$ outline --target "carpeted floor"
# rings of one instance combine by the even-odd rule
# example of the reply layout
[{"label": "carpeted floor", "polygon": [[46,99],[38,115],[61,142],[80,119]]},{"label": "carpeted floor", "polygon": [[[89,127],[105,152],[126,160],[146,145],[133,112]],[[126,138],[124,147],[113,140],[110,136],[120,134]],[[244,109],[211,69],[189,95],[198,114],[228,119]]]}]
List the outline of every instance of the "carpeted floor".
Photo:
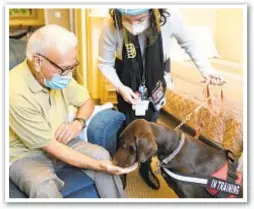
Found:
[{"label": "carpeted floor", "polygon": [[[177,196],[172,189],[170,189],[167,185],[165,181],[160,174],[156,174],[160,181],[160,185],[161,185],[159,190],[154,190],[147,185],[143,180],[139,174],[138,168],[133,172],[127,175],[127,185],[125,190],[128,198],[177,198]],[[156,167],[156,163],[157,159],[155,157],[152,162],[152,167],[154,171]]]},{"label": "carpeted floor", "polygon": [[[162,176],[160,174],[156,174],[160,181],[161,186],[159,190],[154,190],[147,185],[143,180],[139,174],[138,168],[133,172],[127,175],[127,183],[126,188],[125,190],[128,198],[177,198],[177,196],[172,189],[169,188],[166,183]],[[178,124],[176,124],[168,119],[167,115],[161,113],[161,114],[158,121],[159,124],[162,124],[170,128],[174,128]],[[152,161],[152,168],[154,172],[156,169],[156,165],[157,159],[155,156]]]}]

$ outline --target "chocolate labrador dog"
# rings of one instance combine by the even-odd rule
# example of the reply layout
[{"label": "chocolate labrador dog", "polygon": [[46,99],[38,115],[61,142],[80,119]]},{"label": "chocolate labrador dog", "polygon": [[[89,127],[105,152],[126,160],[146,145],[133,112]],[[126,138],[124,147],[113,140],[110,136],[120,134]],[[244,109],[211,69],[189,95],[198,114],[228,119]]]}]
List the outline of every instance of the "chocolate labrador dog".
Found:
[{"label": "chocolate labrador dog", "polygon": [[[180,198],[199,198],[222,197],[242,197],[242,191],[239,184],[235,184],[236,174],[229,169],[228,160],[227,154],[216,149],[199,140],[197,140],[190,136],[185,135],[179,131],[171,130],[163,126],[141,119],[139,119],[134,121],[126,127],[120,135],[121,144],[119,149],[113,159],[113,162],[120,167],[128,167],[132,165],[136,162],[146,162],[148,159],[157,154],[158,159],[161,164],[161,172],[169,187],[173,189]],[[224,173],[220,170],[222,167],[226,169],[226,174],[222,174],[225,181],[218,179],[217,176],[212,174]],[[233,183],[227,183],[226,180],[231,180],[234,176]],[[202,182],[198,181],[193,183],[193,179],[198,179]],[[213,175],[213,179],[209,178]]]}]

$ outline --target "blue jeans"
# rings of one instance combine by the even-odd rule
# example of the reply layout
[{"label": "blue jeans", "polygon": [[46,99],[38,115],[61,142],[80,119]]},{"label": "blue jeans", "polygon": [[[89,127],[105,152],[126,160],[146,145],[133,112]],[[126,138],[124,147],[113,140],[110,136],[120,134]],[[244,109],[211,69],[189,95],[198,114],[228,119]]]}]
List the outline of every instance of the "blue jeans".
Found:
[{"label": "blue jeans", "polygon": [[89,124],[87,128],[87,134],[88,142],[99,145],[103,147],[110,153],[111,157],[115,156],[116,151],[117,141],[117,135],[119,130],[122,126],[125,120],[125,118],[124,114],[114,110],[108,109],[107,109],[97,113],[92,119]]}]

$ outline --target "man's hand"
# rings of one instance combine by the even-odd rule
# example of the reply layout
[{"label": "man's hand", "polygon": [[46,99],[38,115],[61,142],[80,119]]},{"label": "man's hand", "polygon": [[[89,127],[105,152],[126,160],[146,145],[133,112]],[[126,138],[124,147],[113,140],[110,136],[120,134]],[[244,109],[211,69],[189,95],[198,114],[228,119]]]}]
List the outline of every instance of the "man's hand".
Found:
[{"label": "man's hand", "polygon": [[55,137],[57,141],[61,143],[66,144],[74,138],[77,137],[82,129],[82,124],[78,121],[76,120],[69,124],[63,124],[59,127],[55,133]]},{"label": "man's hand", "polygon": [[128,102],[130,104],[136,104],[136,103],[138,99],[138,97],[133,91],[130,87],[123,85],[119,87],[118,90],[118,91],[121,95],[123,97],[124,101]]},{"label": "man's hand", "polygon": [[205,82],[210,81],[209,84],[216,85],[222,85],[227,81],[225,81],[223,76],[217,71],[215,70],[210,70],[212,71],[208,71],[203,73],[203,77],[205,78]]},{"label": "man's hand", "polygon": [[100,166],[103,171],[110,173],[114,175],[118,175],[125,174],[129,173],[133,171],[138,167],[138,163],[136,163],[133,165],[127,168],[123,168],[116,166],[111,162],[113,161],[103,160],[101,162],[101,166]]}]

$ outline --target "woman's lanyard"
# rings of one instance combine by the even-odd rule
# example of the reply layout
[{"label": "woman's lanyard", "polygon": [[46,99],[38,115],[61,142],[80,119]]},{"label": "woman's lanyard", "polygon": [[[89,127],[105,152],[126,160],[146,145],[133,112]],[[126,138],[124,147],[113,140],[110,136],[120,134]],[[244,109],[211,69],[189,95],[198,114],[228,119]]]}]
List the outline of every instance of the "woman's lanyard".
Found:
[{"label": "woman's lanyard", "polygon": [[[137,92],[136,92],[141,99],[142,100],[146,100],[148,97],[148,91],[146,85],[146,71],[145,67],[143,63],[143,59],[142,57],[141,50],[139,42],[138,36],[135,36],[136,40],[135,41],[139,48],[142,68],[143,69],[142,76],[141,73],[140,64],[138,68],[139,74],[139,80],[140,84]],[[129,42],[128,40],[129,40],[127,36],[128,36],[125,30],[124,31],[124,43],[126,48],[127,56],[128,59],[132,59],[136,57],[137,54],[136,49],[134,44]],[[145,41],[148,42],[148,39]]]},{"label": "woman's lanyard", "polygon": [[[141,63],[142,61],[143,70],[142,75],[139,76],[141,77],[140,81],[140,85],[138,91],[140,95],[142,101],[143,100],[147,100],[148,96],[148,90],[146,86],[146,67],[143,63],[143,58],[141,54],[141,60],[142,58]],[[148,42],[148,38],[146,38],[146,46],[147,46]],[[145,52],[144,52],[146,55],[146,51],[145,47],[146,49],[145,45],[144,48]],[[139,75],[140,73],[141,74],[140,69],[139,67]],[[141,50],[140,51],[141,53]]]},{"label": "woman's lanyard", "polygon": [[[140,85],[138,89],[138,93],[140,94],[141,100],[146,100],[148,96],[147,92],[148,94],[147,88],[145,84],[146,81],[144,77],[142,76],[142,79]],[[143,75],[145,74],[145,68],[143,71]]]}]

